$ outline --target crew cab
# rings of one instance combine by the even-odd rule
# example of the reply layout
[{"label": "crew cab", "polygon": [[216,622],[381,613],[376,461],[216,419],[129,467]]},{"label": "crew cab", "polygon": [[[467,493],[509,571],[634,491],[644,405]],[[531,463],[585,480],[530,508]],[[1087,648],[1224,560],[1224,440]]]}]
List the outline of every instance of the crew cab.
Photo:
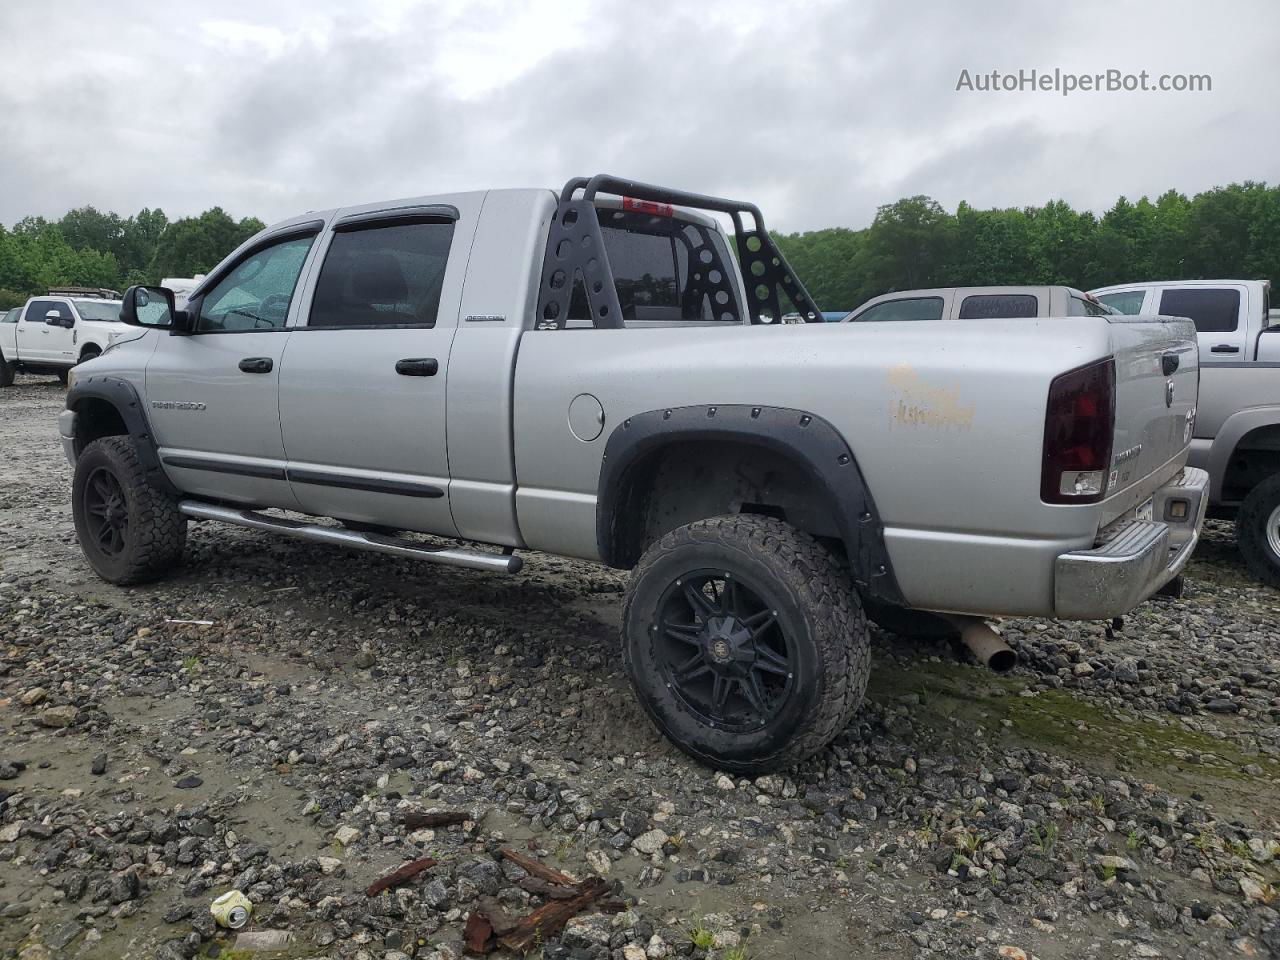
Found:
[{"label": "crew cab", "polygon": [[1251,572],[1263,582],[1280,588],[1280,320],[1270,306],[1270,282],[1257,280],[1188,280],[1117,285],[1092,291],[1099,301],[1127,314],[1156,312],[1188,317],[1196,326],[1201,362],[1200,401],[1189,462],[1208,471],[1210,478],[1210,508],[1214,515],[1235,520],[1239,548]]},{"label": "crew cab", "polygon": [[16,372],[57,375],[65,381],[67,371],[76,364],[100,355],[116,336],[126,331],[119,319],[121,300],[87,296],[45,295],[30,298],[21,310],[8,312],[0,326],[0,386],[10,386]]},{"label": "crew cab", "polygon": [[870,299],[844,318],[844,322],[875,322],[955,319],[959,320],[1099,316],[1114,312],[1089,294],[1067,286],[990,286],[921,289],[893,292]]},{"label": "crew cab", "polygon": [[[871,662],[864,599],[878,609],[943,611],[976,638],[989,614],[1103,619],[1124,613],[1174,577],[1197,542],[1205,475],[1184,468],[1196,395],[1194,332],[1189,322],[1113,316],[902,324],[828,324],[771,239],[756,206],[599,175],[553,190],[521,189],[430,196],[306,214],[268,228],[227,257],[178,308],[164,287],[131,287],[121,313],[133,332],[75,371],[58,427],[74,470],[72,501],[78,539],[93,570],[115,584],[161,577],[179,562],[189,520],[218,521],[318,542],[513,574],[531,549],[629,569],[618,653],[644,707],[661,730],[692,756],[728,770],[751,772],[783,767],[824,746],[844,727],[861,700]],[[807,323],[780,324],[792,307]]]}]

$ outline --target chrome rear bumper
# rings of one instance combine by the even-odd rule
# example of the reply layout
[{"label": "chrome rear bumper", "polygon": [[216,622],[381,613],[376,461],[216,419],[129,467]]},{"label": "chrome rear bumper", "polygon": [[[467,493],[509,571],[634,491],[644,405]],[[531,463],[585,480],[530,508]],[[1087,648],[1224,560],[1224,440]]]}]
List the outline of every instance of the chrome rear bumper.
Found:
[{"label": "chrome rear bumper", "polygon": [[1123,519],[1105,530],[1093,549],[1068,552],[1057,557],[1055,567],[1055,615],[1063,619],[1105,619],[1121,615],[1145,600],[1180,572],[1196,546],[1209,500],[1209,474],[1204,470],[1187,467],[1181,474],[1153,494],[1151,520]]}]

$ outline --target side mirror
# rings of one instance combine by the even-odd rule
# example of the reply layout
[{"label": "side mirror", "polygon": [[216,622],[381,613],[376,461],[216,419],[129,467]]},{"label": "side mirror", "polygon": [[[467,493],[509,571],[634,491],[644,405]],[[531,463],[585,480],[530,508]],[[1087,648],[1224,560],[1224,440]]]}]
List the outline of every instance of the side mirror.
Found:
[{"label": "side mirror", "polygon": [[130,325],[148,328],[174,328],[176,312],[173,292],[165,287],[135,285],[128,288],[123,297],[120,315],[121,321]]},{"label": "side mirror", "polygon": [[45,315],[45,321],[46,325],[50,326],[71,328],[74,321],[70,318],[65,318],[56,310],[49,310]]}]

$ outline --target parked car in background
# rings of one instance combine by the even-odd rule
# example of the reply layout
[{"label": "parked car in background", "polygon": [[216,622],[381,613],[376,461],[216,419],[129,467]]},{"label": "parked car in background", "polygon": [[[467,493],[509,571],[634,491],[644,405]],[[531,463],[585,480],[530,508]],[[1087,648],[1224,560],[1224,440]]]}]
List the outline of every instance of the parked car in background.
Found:
[{"label": "parked car in background", "polygon": [[1257,280],[1191,280],[1117,285],[1092,291],[1100,301],[1126,314],[1155,313],[1189,317],[1196,325],[1201,365],[1200,397],[1190,462],[1208,471],[1211,481],[1210,505],[1216,516],[1235,520],[1239,547],[1252,573],[1264,582],[1280,588],[1280,323],[1270,305],[1270,282]]},{"label": "parked car in background", "polygon": [[[862,697],[872,658],[862,601],[955,614],[966,635],[1000,643],[978,616],[1016,614],[1091,620],[1123,614],[1175,577],[1197,543],[1205,474],[1184,468],[1198,372],[1190,322],[1113,317],[914,324],[910,330],[828,325],[771,240],[756,206],[600,176],[572,180],[563,188],[458,193],[305,214],[262,231],[215,268],[179,312],[164,288],[131,287],[121,314],[131,330],[101,357],[76,369],[58,427],[75,474],[71,495],[78,538],[91,568],[111,583],[137,583],[174,570],[192,517],[453,566],[515,574],[527,548],[630,568],[618,653],[643,706],[664,734],[702,761],[743,773],[779,768],[823,747],[846,725]],[[786,330],[759,319],[779,316],[784,296],[809,322]],[[733,217],[736,256],[713,213]],[[265,512],[273,508],[339,521],[327,524]],[[471,541],[454,545],[415,538],[412,533]]]},{"label": "parked car in background", "polygon": [[96,357],[106,350],[115,337],[127,331],[120,321],[121,301],[65,294],[31,297],[15,317],[11,310],[0,325],[0,386],[11,386],[16,372],[55,374],[65,382],[68,370],[76,364]]},{"label": "parked car in background", "polygon": [[1003,319],[1085,316],[1103,316],[1115,312],[1080,290],[1064,286],[989,286],[921,289],[893,292],[869,300],[844,318],[844,322]]}]

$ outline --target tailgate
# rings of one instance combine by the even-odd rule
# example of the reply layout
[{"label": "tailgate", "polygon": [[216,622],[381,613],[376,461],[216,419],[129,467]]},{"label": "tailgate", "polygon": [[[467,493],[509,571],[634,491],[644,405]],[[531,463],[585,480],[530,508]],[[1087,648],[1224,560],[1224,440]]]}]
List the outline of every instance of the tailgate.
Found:
[{"label": "tailgate", "polygon": [[1114,440],[1111,471],[1108,480],[1104,523],[1146,500],[1155,489],[1174,476],[1185,463],[1196,410],[1199,378],[1197,345],[1194,325],[1187,319],[1149,316],[1107,316],[1116,374]]}]

